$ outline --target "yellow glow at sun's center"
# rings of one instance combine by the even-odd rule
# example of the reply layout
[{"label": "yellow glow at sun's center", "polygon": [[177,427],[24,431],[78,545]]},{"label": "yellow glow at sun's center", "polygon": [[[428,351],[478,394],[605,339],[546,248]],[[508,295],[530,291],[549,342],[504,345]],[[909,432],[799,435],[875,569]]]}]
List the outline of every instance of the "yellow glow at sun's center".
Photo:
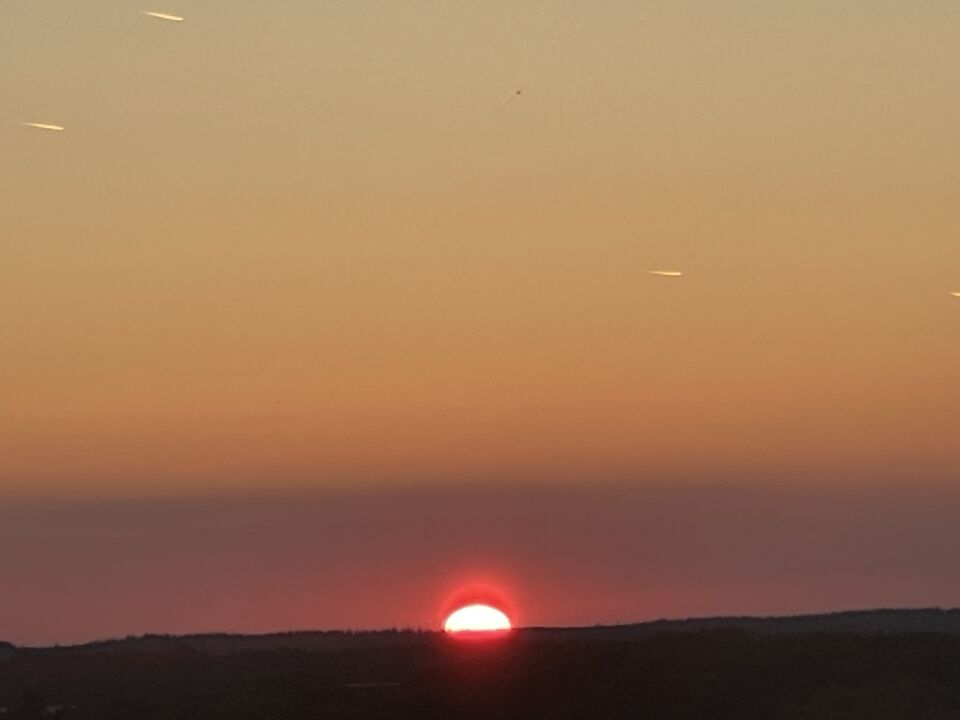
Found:
[{"label": "yellow glow at sun's center", "polygon": [[449,633],[469,632],[503,632],[511,629],[511,623],[505,613],[491,606],[482,604],[472,604],[460,608],[448,616],[444,624],[444,630]]}]

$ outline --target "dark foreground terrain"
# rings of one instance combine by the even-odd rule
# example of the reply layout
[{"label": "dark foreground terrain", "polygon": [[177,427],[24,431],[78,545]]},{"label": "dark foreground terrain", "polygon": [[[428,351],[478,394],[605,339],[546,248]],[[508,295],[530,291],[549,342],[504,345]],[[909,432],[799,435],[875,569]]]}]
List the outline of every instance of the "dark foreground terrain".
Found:
[{"label": "dark foreground terrain", "polygon": [[527,629],[495,642],[458,641],[433,633],[298,633],[252,637],[219,635],[180,637],[152,636],[67,648],[31,649],[0,645],[0,713],[4,718],[125,719],[286,720],[334,718],[468,719],[475,718],[710,718],[899,719],[960,718],[960,611],[875,611],[871,612],[765,620],[726,619],[655,623],[611,628]]}]

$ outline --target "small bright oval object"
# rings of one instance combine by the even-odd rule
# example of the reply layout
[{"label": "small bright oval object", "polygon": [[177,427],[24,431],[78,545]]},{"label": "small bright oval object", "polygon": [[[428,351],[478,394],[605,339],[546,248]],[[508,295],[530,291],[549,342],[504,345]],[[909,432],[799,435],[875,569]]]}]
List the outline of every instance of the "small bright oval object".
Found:
[{"label": "small bright oval object", "polygon": [[449,615],[444,624],[444,631],[451,634],[464,633],[473,634],[488,633],[503,633],[512,629],[512,625],[506,614],[500,610],[491,606],[483,604],[472,604],[460,608]]},{"label": "small bright oval object", "polygon": [[180,16],[169,13],[157,11],[143,11],[143,14],[157,19],[175,22],[183,22],[184,18]]},{"label": "small bright oval object", "polygon": [[50,123],[40,122],[24,122],[22,126],[43,130],[61,132],[65,129],[64,126]]}]

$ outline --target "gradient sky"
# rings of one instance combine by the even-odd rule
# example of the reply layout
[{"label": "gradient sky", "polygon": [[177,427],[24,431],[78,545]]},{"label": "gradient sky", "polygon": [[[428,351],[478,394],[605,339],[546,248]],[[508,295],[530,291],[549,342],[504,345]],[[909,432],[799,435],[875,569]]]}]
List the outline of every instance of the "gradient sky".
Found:
[{"label": "gradient sky", "polygon": [[[167,0],[160,6],[114,1],[2,0],[0,24],[0,508],[114,507],[160,497],[179,504],[259,493],[447,492],[478,486],[661,488],[751,486],[910,488],[956,481],[960,461],[960,301],[949,294],[960,289],[960,6],[952,0],[772,1],[443,2]],[[184,15],[183,24],[146,17],[144,9]],[[22,126],[28,120],[64,125],[60,134]],[[657,268],[681,268],[681,279],[654,277]],[[395,624],[389,613],[362,622]],[[150,629],[142,616],[128,631]]]}]

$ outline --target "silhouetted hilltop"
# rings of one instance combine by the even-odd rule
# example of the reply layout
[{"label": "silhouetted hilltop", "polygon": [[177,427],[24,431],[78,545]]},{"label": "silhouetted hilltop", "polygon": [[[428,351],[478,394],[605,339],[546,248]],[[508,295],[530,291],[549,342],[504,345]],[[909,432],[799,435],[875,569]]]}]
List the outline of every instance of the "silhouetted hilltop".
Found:
[{"label": "silhouetted hilltop", "polygon": [[657,622],[615,627],[525,629],[491,642],[452,639],[438,632],[304,632],[256,636],[200,635],[180,637],[152,635],[66,648],[18,648],[3,664],[0,685],[0,712],[9,720],[57,716],[63,720],[219,720],[303,720],[319,718],[504,720],[538,718],[610,720],[632,717],[685,720],[762,718],[769,720],[955,720],[960,717],[960,612],[950,610],[877,611],[785,618],[721,618]]},{"label": "silhouetted hilltop", "polygon": [[[939,633],[960,634],[960,609],[882,609],[780,617],[723,617],[664,620],[620,625],[552,628],[542,627],[523,628],[518,632],[525,636],[542,638],[602,640],[640,636],[654,633],[695,632],[706,630],[737,630],[768,634],[823,633]],[[433,631],[403,629],[373,631],[299,631],[254,635],[219,633],[180,635],[152,634],[100,641],[74,646],[59,646],[51,648],[22,648],[22,652],[69,653],[108,653],[197,652],[217,654],[285,649],[311,651],[331,651],[385,647],[414,644]]]},{"label": "silhouetted hilltop", "polygon": [[280,649],[329,652],[348,649],[381,648],[410,643],[424,631],[406,630],[380,630],[376,631],[298,631],[257,635],[213,633],[182,635],[151,634],[94,642],[76,646],[59,646],[55,648],[31,648],[30,652],[59,653],[141,653],[198,652],[215,655]]},{"label": "silhouetted hilltop", "polygon": [[16,649],[14,645],[8,642],[0,641],[0,660],[11,656],[15,653]]},{"label": "silhouetted hilltop", "polygon": [[882,609],[780,617],[724,617],[663,620],[625,625],[601,626],[589,628],[530,628],[529,631],[547,635],[574,632],[586,637],[625,637],[664,632],[696,632],[706,630],[737,630],[769,634],[826,633],[880,634],[885,633],[937,633],[960,634],[960,609]]},{"label": "silhouetted hilltop", "polygon": [[911,632],[960,633],[960,609],[927,608],[906,610],[894,609],[881,609],[866,611],[850,611],[825,614],[762,618],[750,617],[736,617],[693,619],[676,622],[648,623],[651,630],[666,625],[691,630],[698,630],[713,627],[727,627],[762,632],[785,633],[810,632],[897,633]]}]

